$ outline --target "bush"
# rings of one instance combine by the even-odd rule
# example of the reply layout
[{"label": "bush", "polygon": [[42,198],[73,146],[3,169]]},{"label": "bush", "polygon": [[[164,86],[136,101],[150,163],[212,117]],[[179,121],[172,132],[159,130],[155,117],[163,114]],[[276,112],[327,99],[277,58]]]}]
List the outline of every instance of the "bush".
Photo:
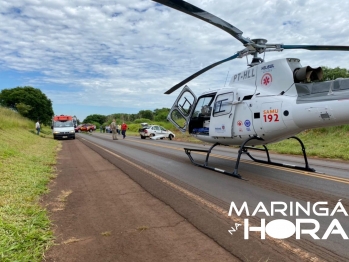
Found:
[{"label": "bush", "polygon": [[145,123],[149,123],[149,125],[152,121],[152,120],[144,118],[139,118],[141,119],[137,119],[132,122],[136,124]]},{"label": "bush", "polygon": [[100,129],[100,125],[101,126],[98,122],[89,122],[92,124],[96,126],[96,130]]}]

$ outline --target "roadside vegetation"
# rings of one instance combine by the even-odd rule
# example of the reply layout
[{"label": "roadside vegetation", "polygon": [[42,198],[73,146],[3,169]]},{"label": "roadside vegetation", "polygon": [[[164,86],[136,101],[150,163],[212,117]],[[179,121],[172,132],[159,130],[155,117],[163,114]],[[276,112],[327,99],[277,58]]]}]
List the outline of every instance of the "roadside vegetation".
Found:
[{"label": "roadside vegetation", "polygon": [[35,122],[23,117],[18,113],[12,110],[0,107],[0,218],[0,261],[42,261],[42,257],[45,249],[53,243],[53,234],[50,228],[51,225],[46,210],[40,204],[40,196],[47,192],[47,185],[55,172],[56,154],[58,148],[59,142],[52,139],[51,128],[44,127],[40,135],[36,135],[35,126]]},{"label": "roadside vegetation", "polygon": [[[321,158],[325,158],[345,160],[349,160],[349,145],[348,141],[349,135],[349,125],[342,125],[342,126],[319,128],[307,130],[297,135],[297,137],[301,139],[305,145],[307,156]],[[289,154],[302,155],[300,144],[294,139],[287,139],[277,143],[269,145],[268,146],[269,149],[274,152],[284,154]]]}]

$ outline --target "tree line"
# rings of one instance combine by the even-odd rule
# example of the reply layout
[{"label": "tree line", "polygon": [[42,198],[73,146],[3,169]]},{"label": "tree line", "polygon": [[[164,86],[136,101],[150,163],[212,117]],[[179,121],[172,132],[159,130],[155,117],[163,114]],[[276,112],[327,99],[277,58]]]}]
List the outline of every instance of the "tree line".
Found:
[{"label": "tree line", "polygon": [[162,109],[148,110],[140,110],[137,114],[117,113],[109,115],[93,114],[86,117],[82,122],[83,123],[91,123],[99,125],[97,126],[103,125],[101,126],[109,125],[111,121],[115,118],[119,121],[124,121],[128,123],[137,121],[140,122],[154,121],[159,122],[163,122],[167,121],[167,116],[170,110],[169,108],[160,108]]}]

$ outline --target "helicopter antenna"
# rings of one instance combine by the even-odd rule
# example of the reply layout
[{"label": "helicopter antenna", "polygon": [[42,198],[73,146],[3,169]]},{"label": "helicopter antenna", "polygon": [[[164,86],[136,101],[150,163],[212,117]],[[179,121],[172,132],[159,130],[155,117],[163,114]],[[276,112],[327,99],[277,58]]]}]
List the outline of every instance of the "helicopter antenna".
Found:
[{"label": "helicopter antenna", "polygon": [[229,69],[228,71],[225,82],[224,87],[225,87],[228,77],[229,73]]}]

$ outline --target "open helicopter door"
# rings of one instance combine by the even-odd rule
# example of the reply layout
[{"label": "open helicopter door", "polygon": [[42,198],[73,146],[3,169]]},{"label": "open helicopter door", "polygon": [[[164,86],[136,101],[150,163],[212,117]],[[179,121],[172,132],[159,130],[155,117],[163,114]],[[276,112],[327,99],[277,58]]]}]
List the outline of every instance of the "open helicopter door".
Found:
[{"label": "open helicopter door", "polygon": [[187,128],[189,125],[190,118],[196,105],[197,99],[196,97],[190,88],[186,85],[181,92],[174,103],[167,117],[168,120],[172,123],[182,132],[186,132]]}]

